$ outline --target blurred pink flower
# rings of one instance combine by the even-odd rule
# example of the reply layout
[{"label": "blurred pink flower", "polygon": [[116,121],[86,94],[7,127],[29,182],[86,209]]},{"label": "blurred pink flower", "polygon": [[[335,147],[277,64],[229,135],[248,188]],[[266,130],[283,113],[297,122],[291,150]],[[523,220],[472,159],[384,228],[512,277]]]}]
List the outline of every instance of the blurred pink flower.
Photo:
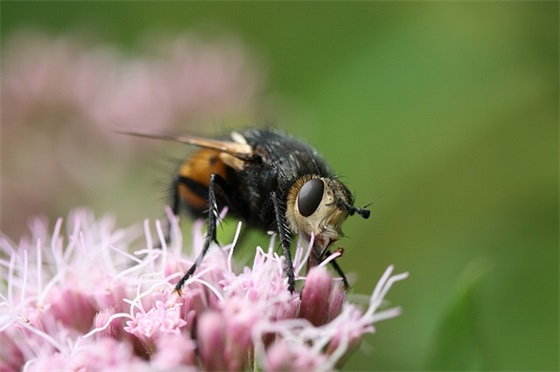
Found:
[{"label": "blurred pink flower", "polygon": [[[359,344],[365,334],[375,332],[374,322],[398,316],[400,308],[380,310],[380,305],[393,283],[406,278],[407,274],[392,275],[392,267],[388,268],[376,287],[366,308],[348,302],[338,280],[332,278],[324,266],[315,267],[306,277],[300,272],[306,260],[307,247],[297,246],[295,254],[296,278],[304,288],[292,294],[288,291],[283,272],[284,259],[275,253],[273,239],[268,249],[258,248],[252,267],[246,267],[239,273],[233,270],[232,256],[234,243],[222,248],[214,246],[195,275],[188,280],[180,297],[173,291],[174,285],[201,249],[203,240],[202,223],[195,223],[193,252],[185,258],[181,257],[181,236],[175,223],[173,245],[154,250],[149,224],[145,222],[145,249],[134,251],[130,248],[140,235],[138,228],[116,229],[111,218],[96,219],[88,210],[76,210],[68,217],[67,234],[62,233],[62,219],[58,221],[51,236],[43,223],[34,224],[31,239],[22,239],[18,247],[0,235],[0,248],[7,258],[0,260],[1,309],[0,324],[0,370],[37,369],[128,369],[158,370],[167,369],[238,370],[256,368],[270,370],[328,370],[338,367]],[[160,225],[156,223],[157,236],[163,237]]]},{"label": "blurred pink flower", "polygon": [[247,49],[238,41],[231,37],[211,41],[202,39],[195,34],[179,35],[169,39],[153,39],[152,46],[137,54],[126,54],[109,45],[97,44],[69,36],[50,37],[43,33],[18,33],[7,40],[3,53],[2,76],[2,116],[4,125],[8,130],[20,127],[45,125],[54,120],[67,119],[55,125],[79,126],[86,131],[94,130],[91,125],[99,127],[110,136],[110,129],[120,126],[154,130],[164,130],[180,123],[196,122],[201,123],[223,118],[252,108],[254,98],[260,89],[261,76],[254,60]]},{"label": "blurred pink flower", "polygon": [[[1,72],[1,112],[2,184],[0,220],[2,230],[15,237],[21,234],[29,216],[46,213],[53,218],[77,202],[97,204],[96,190],[126,188],[125,170],[135,169],[133,161],[142,162],[150,155],[157,141],[135,141],[113,132],[118,126],[156,132],[174,129],[183,132],[206,133],[209,125],[228,120],[253,117],[261,88],[262,75],[253,55],[241,42],[230,36],[213,39],[203,39],[193,32],[167,38],[153,38],[145,46],[125,52],[114,46],[68,35],[52,36],[38,32],[19,32],[11,35],[3,42]],[[59,188],[65,184],[65,195],[61,198]]]}]

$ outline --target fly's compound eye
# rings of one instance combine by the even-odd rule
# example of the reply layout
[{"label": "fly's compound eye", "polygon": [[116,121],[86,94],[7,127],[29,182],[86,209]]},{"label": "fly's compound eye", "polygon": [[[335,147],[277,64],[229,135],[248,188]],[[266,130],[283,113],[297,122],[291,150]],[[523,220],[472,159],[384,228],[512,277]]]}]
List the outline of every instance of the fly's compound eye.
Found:
[{"label": "fly's compound eye", "polygon": [[301,188],[299,192],[297,201],[299,213],[304,217],[307,217],[313,214],[317,209],[323,197],[324,189],[324,182],[319,179],[315,178],[306,182]]}]

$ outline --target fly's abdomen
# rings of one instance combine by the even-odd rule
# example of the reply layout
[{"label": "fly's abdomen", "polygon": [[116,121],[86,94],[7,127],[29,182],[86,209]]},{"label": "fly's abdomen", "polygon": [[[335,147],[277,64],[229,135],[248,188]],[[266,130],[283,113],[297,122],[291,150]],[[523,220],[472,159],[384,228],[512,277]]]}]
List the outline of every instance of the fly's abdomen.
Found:
[{"label": "fly's abdomen", "polygon": [[176,184],[177,190],[177,194],[182,203],[188,210],[196,215],[202,215],[208,209],[208,191],[211,174],[219,174],[222,178],[227,179],[227,167],[220,157],[220,152],[212,149],[200,149],[184,161],[178,171],[178,175],[182,181]]}]

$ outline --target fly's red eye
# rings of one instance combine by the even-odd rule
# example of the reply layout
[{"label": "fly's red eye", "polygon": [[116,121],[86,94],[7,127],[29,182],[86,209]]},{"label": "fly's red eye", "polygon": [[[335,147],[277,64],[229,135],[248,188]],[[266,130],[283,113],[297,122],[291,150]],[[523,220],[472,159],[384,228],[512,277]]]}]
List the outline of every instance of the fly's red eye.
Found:
[{"label": "fly's red eye", "polygon": [[306,182],[301,188],[298,195],[298,206],[299,212],[303,217],[307,217],[314,213],[318,207],[323,197],[324,189],[324,184],[322,180],[315,178]]}]

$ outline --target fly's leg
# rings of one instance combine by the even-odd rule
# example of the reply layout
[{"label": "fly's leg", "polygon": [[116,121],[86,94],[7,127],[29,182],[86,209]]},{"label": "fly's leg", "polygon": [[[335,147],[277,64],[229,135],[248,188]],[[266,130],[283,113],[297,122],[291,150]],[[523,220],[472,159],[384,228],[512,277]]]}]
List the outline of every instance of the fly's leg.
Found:
[{"label": "fly's leg", "polygon": [[[202,251],[196,259],[194,263],[179,281],[175,287],[175,292],[181,295],[182,288],[185,282],[191,277],[202,262],[209,248],[212,241],[217,243],[216,236],[216,229],[219,216],[219,212],[216,195],[216,190],[220,189],[226,197],[230,191],[229,185],[226,180],[217,174],[211,174],[208,190],[208,224],[207,233]],[[229,199],[227,196],[225,200]]]},{"label": "fly's leg", "polygon": [[[348,290],[349,286],[349,284],[345,275],[342,269],[335,260],[331,260],[330,263],[336,272],[341,278],[343,282],[344,289],[347,290]],[[327,256],[330,256],[330,251],[327,251]]]},{"label": "fly's leg", "polygon": [[295,278],[293,264],[290,250],[291,234],[287,224],[284,208],[280,204],[277,194],[273,191],[271,194],[277,226],[276,226],[283,251],[286,261],[285,273],[288,279],[288,290],[293,294],[295,287]]},{"label": "fly's leg", "polygon": [[[180,214],[180,208],[181,202],[179,194],[179,184],[185,184],[186,179],[182,176],[176,176],[173,180],[172,186],[170,188],[171,210],[174,216],[178,218]],[[168,217],[167,219],[167,223],[164,228],[164,237],[165,243],[169,244],[171,241],[171,235],[172,223]],[[160,249],[161,245],[154,247]]]}]

